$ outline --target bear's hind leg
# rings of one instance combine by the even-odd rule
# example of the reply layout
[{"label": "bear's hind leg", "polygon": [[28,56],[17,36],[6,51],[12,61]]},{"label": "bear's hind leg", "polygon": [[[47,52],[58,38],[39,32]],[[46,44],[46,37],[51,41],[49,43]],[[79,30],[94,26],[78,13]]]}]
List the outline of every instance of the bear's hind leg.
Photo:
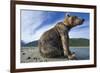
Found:
[{"label": "bear's hind leg", "polygon": [[43,57],[52,58],[56,57],[60,57],[62,54],[60,50],[54,47],[50,46],[45,45],[47,46],[43,47],[45,46],[40,47],[40,52]]}]

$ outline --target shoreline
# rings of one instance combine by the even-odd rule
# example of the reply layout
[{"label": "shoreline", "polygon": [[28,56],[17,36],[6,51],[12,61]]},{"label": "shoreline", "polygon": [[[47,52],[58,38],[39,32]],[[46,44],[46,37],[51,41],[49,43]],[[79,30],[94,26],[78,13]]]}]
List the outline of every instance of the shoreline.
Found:
[{"label": "shoreline", "polygon": [[76,47],[72,46],[68,48],[89,48],[89,46],[76,46],[78,47],[74,46]]},{"label": "shoreline", "polygon": [[[73,47],[75,46],[71,46],[68,48],[89,48],[89,46],[77,46]],[[23,48],[38,48],[33,46],[32,46],[30,47],[20,47]]]}]

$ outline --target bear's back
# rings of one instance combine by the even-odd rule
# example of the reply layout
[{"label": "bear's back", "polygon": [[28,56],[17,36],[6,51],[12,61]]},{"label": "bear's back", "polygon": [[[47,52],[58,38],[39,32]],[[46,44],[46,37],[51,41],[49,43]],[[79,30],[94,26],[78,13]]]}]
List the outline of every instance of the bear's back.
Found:
[{"label": "bear's back", "polygon": [[56,40],[60,38],[59,32],[58,32],[56,27],[53,27],[53,28],[47,31],[41,36],[40,40],[45,41]]}]

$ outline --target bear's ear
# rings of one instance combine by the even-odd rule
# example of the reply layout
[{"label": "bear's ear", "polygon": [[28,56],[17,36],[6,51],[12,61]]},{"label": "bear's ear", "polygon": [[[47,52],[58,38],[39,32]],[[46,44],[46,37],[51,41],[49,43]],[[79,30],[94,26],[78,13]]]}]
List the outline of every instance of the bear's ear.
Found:
[{"label": "bear's ear", "polygon": [[66,17],[70,17],[70,13],[66,13],[65,16]]},{"label": "bear's ear", "polygon": [[68,17],[70,17],[69,13],[67,16]]}]

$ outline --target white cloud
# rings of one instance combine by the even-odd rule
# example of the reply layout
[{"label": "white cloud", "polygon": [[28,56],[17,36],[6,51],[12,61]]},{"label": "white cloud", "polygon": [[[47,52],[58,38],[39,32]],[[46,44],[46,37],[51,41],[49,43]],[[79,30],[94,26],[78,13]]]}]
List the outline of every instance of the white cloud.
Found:
[{"label": "white cloud", "polygon": [[70,38],[85,38],[89,39],[89,29],[85,28],[85,29],[76,30],[74,31],[70,31],[69,34]]},{"label": "white cloud", "polygon": [[53,27],[58,21],[48,25],[47,23],[47,25],[43,25],[41,28],[37,29],[35,29],[42,25],[42,24],[45,20],[46,22],[48,18],[49,20],[52,16],[51,17],[50,13],[43,11],[32,11],[24,10],[26,11],[22,11],[21,16],[21,20],[22,18],[21,23],[21,40],[22,40],[27,43],[33,41],[38,40],[43,33]]},{"label": "white cloud", "polygon": [[28,30],[31,30],[36,28],[43,22],[45,17],[43,12],[37,11],[38,12],[34,11],[22,11],[22,15],[21,13],[22,17],[21,15],[22,21],[21,19],[22,23],[21,22],[22,29],[21,27],[22,31],[23,32],[24,32]]},{"label": "white cloud", "polygon": [[89,28],[89,21],[84,22],[82,25],[72,28],[71,31],[69,33],[70,38],[85,38],[89,39],[89,33],[90,35],[89,31],[90,33]]},{"label": "white cloud", "polygon": [[[26,32],[24,33],[23,31],[23,35],[22,40],[27,43],[32,41],[39,40],[39,39],[42,35],[43,33],[52,28],[56,25],[57,22],[54,23],[49,25],[44,26],[36,31],[35,33],[31,34],[30,34]],[[27,31],[30,32],[32,31]]]},{"label": "white cloud", "polygon": [[34,11],[22,11],[21,14],[21,39],[26,42],[28,42],[32,40],[33,38],[37,38],[32,36],[37,34],[34,32],[34,29],[41,25],[41,23],[46,19],[43,19],[47,17],[43,14],[45,13],[41,11],[42,12],[38,11],[36,12]]}]

